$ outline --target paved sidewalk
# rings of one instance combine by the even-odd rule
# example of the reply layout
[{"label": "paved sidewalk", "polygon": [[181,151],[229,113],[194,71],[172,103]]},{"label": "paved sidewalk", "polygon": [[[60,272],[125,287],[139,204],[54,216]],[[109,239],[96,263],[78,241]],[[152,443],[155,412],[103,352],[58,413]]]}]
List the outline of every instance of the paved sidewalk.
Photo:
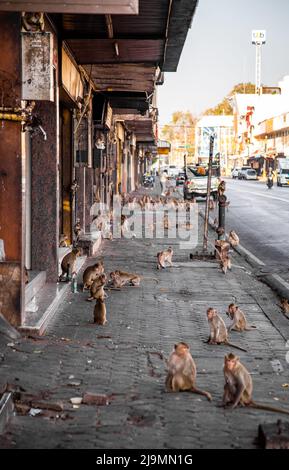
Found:
[{"label": "paved sidewalk", "polygon": [[[125,288],[121,291],[109,291],[107,300],[108,324],[104,327],[92,325],[93,304],[86,301],[87,293],[68,294],[46,336],[37,340],[25,337],[12,347],[0,335],[0,365],[1,381],[17,384],[29,393],[50,392],[47,401],[63,400],[69,419],[53,419],[18,415],[13,418],[6,434],[0,437],[0,448],[90,448],[99,449],[120,448],[183,449],[206,448],[254,448],[259,423],[276,421],[279,415],[248,409],[231,411],[220,409],[223,387],[223,357],[231,349],[224,346],[210,346],[202,342],[209,336],[205,310],[212,305],[223,313],[234,296],[247,315],[249,322],[257,325],[258,330],[242,334],[232,333],[231,340],[248,349],[248,353],[240,353],[241,359],[252,373],[256,400],[289,408],[289,389],[281,386],[289,382],[289,366],[286,361],[285,339],[264,314],[264,305],[278,312],[277,300],[270,289],[256,280],[243,269],[234,267],[232,272],[224,276],[215,262],[189,261],[189,252],[180,250],[173,240],[116,240],[104,242],[100,255],[104,260],[107,273],[118,268],[158,279],[159,283],[145,278],[139,288]],[[166,394],[164,388],[165,374],[165,360],[178,340],[188,342],[198,370],[197,385],[211,392],[213,399],[212,403],[194,394]],[[82,396],[86,391],[110,395],[110,404],[106,406],[82,405],[75,410],[69,402],[70,397]],[[175,246],[174,267],[161,272],[156,270],[156,253],[169,244]],[[233,264],[251,270],[235,253]],[[283,372],[274,372],[272,361],[280,361]],[[82,382],[78,387],[69,385],[71,381]]]}]

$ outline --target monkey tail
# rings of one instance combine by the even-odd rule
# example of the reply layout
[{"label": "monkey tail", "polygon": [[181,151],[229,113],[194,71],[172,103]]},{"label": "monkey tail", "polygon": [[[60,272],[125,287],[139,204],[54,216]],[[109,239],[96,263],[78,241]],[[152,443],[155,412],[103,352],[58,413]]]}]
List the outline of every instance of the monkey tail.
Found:
[{"label": "monkey tail", "polygon": [[192,387],[191,390],[192,393],[198,394],[204,396],[209,400],[207,401],[212,401],[212,397],[210,393],[196,388],[197,387]]},{"label": "monkey tail", "polygon": [[244,352],[247,352],[247,350],[241,347],[227,341],[228,342],[223,343],[229,346]]},{"label": "monkey tail", "polygon": [[268,411],[275,412],[284,414],[289,415],[289,411],[286,410],[281,408],[269,406],[257,403],[253,401],[248,405],[248,406],[253,408]]},{"label": "monkey tail", "polygon": [[252,325],[248,327],[244,330],[247,331],[251,331],[257,329],[257,327],[253,325]]},{"label": "monkey tail", "polygon": [[157,278],[149,277],[144,277],[146,276],[142,277],[142,279],[151,280],[153,280],[157,283],[159,283],[159,280]]}]

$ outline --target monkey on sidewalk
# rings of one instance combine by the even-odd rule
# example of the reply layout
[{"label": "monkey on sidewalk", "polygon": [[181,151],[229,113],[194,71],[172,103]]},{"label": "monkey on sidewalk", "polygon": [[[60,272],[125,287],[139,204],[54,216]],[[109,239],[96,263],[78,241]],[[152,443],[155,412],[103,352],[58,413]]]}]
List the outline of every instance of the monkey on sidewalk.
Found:
[{"label": "monkey on sidewalk", "polygon": [[213,400],[209,392],[197,389],[195,385],[196,377],[196,365],[191,355],[189,345],[183,342],[174,345],[174,349],[168,360],[168,373],[166,379],[166,389],[170,392],[177,392],[186,391],[205,396],[209,401]]},{"label": "monkey on sidewalk", "polygon": [[233,409],[240,405],[241,406],[249,407],[267,411],[277,412],[289,415],[289,409],[288,411],[281,408],[268,406],[261,403],[254,402],[252,398],[253,384],[251,376],[245,366],[240,361],[239,357],[231,353],[225,356],[224,365],[224,372],[225,382],[223,398],[223,407],[230,407]]}]

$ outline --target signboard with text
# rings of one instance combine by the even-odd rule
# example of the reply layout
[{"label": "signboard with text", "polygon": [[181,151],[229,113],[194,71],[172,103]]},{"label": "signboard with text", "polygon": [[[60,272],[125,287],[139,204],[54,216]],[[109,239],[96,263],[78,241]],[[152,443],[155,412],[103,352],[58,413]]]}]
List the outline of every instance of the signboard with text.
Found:
[{"label": "signboard with text", "polygon": [[257,45],[265,44],[266,42],[266,31],[264,30],[253,30],[252,33],[252,43],[256,45],[259,44]]}]

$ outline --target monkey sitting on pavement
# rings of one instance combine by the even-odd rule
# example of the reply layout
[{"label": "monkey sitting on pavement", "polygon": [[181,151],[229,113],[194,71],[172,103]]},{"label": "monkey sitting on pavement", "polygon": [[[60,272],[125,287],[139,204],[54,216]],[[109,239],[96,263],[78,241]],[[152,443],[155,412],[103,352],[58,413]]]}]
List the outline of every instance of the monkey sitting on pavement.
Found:
[{"label": "monkey sitting on pavement", "polygon": [[289,313],[289,304],[288,299],[283,298],[281,301],[281,304],[279,306],[282,310],[282,311],[288,319]]},{"label": "monkey sitting on pavement", "polygon": [[289,415],[289,411],[280,408],[268,406],[260,403],[257,403],[252,400],[253,386],[252,377],[244,365],[240,361],[239,357],[231,353],[225,356],[224,365],[224,370],[225,382],[223,398],[223,406],[226,407],[236,408],[238,405],[248,407],[269,411],[281,413]]},{"label": "monkey sitting on pavement", "polygon": [[181,342],[174,346],[174,349],[170,356],[168,360],[168,371],[166,379],[166,388],[168,392],[177,392],[186,391],[206,396],[209,401],[213,400],[209,392],[197,389],[195,386],[196,376],[196,366],[194,361],[190,353],[190,350],[188,344]]},{"label": "monkey sitting on pavement", "polygon": [[256,329],[256,326],[249,326],[246,319],[245,315],[241,309],[235,304],[231,303],[228,308],[227,314],[230,319],[233,320],[232,324],[229,326],[228,331],[230,331],[234,330],[239,332],[250,331]]},{"label": "monkey sitting on pavement", "polygon": [[106,306],[104,302],[104,298],[103,297],[99,297],[96,301],[96,303],[94,309],[94,323],[98,324],[99,325],[104,325],[107,323],[106,314]]},{"label": "monkey sitting on pavement", "polygon": [[85,270],[83,274],[83,290],[86,289],[90,289],[90,286],[91,288],[93,282],[99,275],[104,273],[104,266],[103,261],[100,261],[91,266],[88,266]]},{"label": "monkey sitting on pavement", "polygon": [[247,352],[246,350],[236,345],[229,342],[228,336],[228,332],[225,324],[223,320],[217,313],[216,309],[210,307],[207,311],[207,317],[210,329],[210,334],[209,338],[207,342],[208,344],[217,345],[224,344],[233,347],[242,351]]},{"label": "monkey sitting on pavement", "polygon": [[104,291],[104,287],[107,281],[107,277],[106,274],[101,274],[95,278],[91,285],[90,290],[90,296],[87,300],[89,301],[96,300],[103,296],[103,297],[107,297],[107,296]]},{"label": "monkey sitting on pavement", "polygon": [[173,250],[170,246],[168,249],[158,253],[157,256],[157,269],[165,269],[165,263],[169,263],[169,264],[172,268],[172,264]]},{"label": "monkey sitting on pavement", "polygon": [[78,248],[73,248],[71,252],[64,256],[61,263],[61,267],[62,273],[59,278],[60,282],[65,274],[66,276],[66,280],[69,280],[69,276],[71,276],[76,273],[76,263],[77,257],[79,257],[82,251]]}]

